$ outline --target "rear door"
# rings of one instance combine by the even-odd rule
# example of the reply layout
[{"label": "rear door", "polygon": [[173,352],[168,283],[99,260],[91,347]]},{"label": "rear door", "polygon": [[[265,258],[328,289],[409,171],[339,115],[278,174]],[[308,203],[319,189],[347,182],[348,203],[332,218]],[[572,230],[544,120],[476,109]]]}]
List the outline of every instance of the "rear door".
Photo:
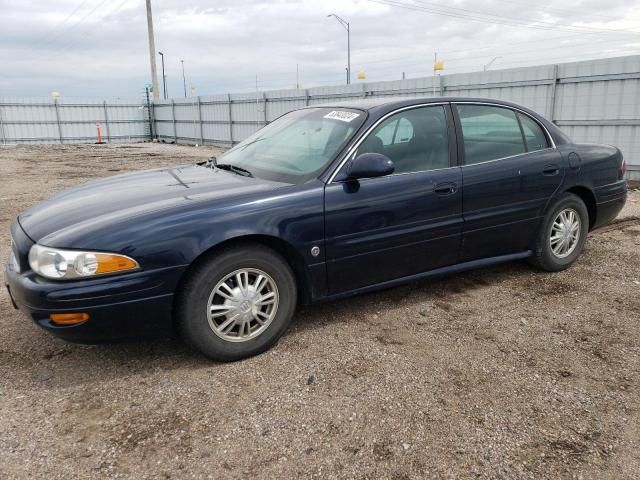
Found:
[{"label": "rear door", "polygon": [[523,252],[530,249],[548,201],[560,185],[564,174],[562,158],[553,146],[551,140],[537,121],[524,113],[504,106],[466,103],[455,104],[456,123],[459,131],[459,148],[462,152],[463,204],[464,227],[460,262],[464,261]]},{"label": "rear door", "polygon": [[404,109],[383,119],[360,144],[356,153],[373,152],[385,154],[394,162],[395,171],[392,175],[355,181],[332,181],[325,187],[325,217],[327,269],[330,294],[336,294],[420,273],[432,269],[455,263],[458,257],[462,222],[461,172],[456,163],[456,147],[453,120],[449,105],[435,105]]}]

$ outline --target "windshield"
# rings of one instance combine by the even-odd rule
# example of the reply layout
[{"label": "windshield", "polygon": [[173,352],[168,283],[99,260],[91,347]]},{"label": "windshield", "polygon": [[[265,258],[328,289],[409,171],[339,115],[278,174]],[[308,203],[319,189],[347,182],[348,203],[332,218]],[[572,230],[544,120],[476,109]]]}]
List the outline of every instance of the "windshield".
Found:
[{"label": "windshield", "polygon": [[249,171],[253,176],[273,181],[297,184],[318,176],[363,123],[366,114],[360,110],[332,108],[313,108],[293,111],[279,118],[263,128],[228,151],[217,160],[218,165],[229,165]]}]

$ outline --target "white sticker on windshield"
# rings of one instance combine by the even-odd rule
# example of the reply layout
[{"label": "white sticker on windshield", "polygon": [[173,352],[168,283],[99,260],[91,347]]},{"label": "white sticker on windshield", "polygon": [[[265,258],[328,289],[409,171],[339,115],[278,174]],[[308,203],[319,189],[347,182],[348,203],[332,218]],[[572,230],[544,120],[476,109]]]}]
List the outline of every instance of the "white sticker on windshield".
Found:
[{"label": "white sticker on windshield", "polygon": [[360,114],[352,112],[344,111],[333,111],[324,116],[324,118],[334,119],[346,122],[351,122],[356,118],[360,116]]}]

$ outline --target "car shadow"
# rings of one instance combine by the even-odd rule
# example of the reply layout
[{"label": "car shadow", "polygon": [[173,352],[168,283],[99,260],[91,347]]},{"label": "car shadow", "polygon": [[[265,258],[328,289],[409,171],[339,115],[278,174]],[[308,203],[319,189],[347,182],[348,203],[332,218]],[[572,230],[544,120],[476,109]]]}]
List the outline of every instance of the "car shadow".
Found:
[{"label": "car shadow", "polygon": [[209,375],[248,368],[254,362],[276,362],[289,361],[290,357],[282,354],[284,349],[292,349],[303,340],[296,339],[310,329],[319,329],[329,323],[348,322],[372,316],[378,312],[403,306],[412,306],[434,301],[455,303],[456,296],[469,294],[471,290],[511,280],[515,277],[529,275],[534,271],[522,263],[516,262],[467,272],[435,279],[424,280],[338,301],[302,308],[298,311],[284,341],[277,348],[257,357],[234,363],[221,363],[210,360],[188,346],[177,337],[86,346],[66,343],[49,335],[31,323],[31,331],[23,332],[25,325],[21,325],[10,352],[0,350],[0,372],[14,388],[22,391],[70,387],[80,385],[102,384],[113,379],[138,376],[142,379],[151,374],[181,370],[207,369]]},{"label": "car shadow", "polygon": [[340,300],[302,308],[298,313],[288,334],[303,330],[320,328],[328,321],[348,321],[354,316],[376,315],[382,311],[409,305],[415,305],[417,309],[422,304],[434,301],[445,308],[456,301],[457,296],[469,294],[473,290],[513,280],[514,276],[545,275],[534,270],[524,262],[513,262],[434,278],[419,280],[414,282]]}]

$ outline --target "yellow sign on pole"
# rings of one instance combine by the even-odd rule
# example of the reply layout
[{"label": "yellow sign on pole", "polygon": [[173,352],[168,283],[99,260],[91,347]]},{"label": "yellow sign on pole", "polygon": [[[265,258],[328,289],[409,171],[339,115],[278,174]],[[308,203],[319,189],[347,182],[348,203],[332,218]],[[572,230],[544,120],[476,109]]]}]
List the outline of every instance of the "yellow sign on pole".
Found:
[{"label": "yellow sign on pole", "polygon": [[444,69],[444,62],[443,60],[439,60],[434,63],[434,71],[440,71]]},{"label": "yellow sign on pole", "polygon": [[357,78],[360,80],[362,80],[366,79],[366,72],[364,71],[359,71],[357,74]]}]

